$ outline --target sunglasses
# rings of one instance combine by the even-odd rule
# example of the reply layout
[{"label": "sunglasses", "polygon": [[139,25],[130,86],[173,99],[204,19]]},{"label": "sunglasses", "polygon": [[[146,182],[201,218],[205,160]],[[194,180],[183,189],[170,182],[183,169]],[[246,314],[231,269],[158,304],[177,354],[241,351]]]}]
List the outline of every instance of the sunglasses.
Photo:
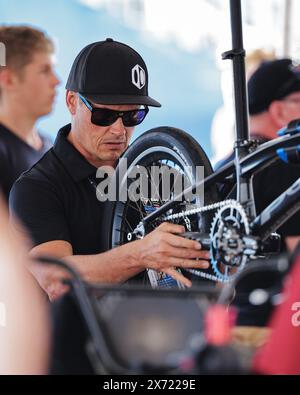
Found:
[{"label": "sunglasses", "polygon": [[109,126],[116,122],[119,117],[121,117],[123,122],[124,126],[131,127],[138,125],[144,120],[149,110],[146,105],[145,108],[126,111],[116,111],[111,109],[103,108],[97,108],[92,105],[89,101],[80,94],[78,94],[79,97],[86,106],[91,112],[91,122],[98,126]]}]

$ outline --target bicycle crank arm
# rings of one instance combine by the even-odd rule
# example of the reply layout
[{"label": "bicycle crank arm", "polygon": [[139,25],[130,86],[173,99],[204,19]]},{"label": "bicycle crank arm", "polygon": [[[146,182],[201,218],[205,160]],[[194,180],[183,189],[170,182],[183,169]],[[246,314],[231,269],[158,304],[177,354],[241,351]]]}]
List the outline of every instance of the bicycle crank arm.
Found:
[{"label": "bicycle crank arm", "polygon": [[198,232],[185,232],[179,235],[181,236],[188,239],[198,241],[201,245],[203,250],[210,250],[210,246],[211,242],[209,235],[210,234],[205,234]]}]

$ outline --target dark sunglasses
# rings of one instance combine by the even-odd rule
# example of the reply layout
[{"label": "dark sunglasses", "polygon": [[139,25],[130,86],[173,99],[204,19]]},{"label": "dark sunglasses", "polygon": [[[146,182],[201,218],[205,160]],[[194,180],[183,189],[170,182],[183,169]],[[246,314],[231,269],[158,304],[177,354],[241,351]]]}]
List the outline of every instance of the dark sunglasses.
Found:
[{"label": "dark sunglasses", "polygon": [[97,108],[92,105],[89,101],[80,94],[78,94],[79,97],[86,106],[91,112],[91,122],[98,126],[109,126],[116,122],[119,117],[121,117],[123,122],[124,126],[131,127],[138,125],[144,120],[149,110],[146,105],[144,109],[140,109],[125,111],[117,111],[105,108]]}]

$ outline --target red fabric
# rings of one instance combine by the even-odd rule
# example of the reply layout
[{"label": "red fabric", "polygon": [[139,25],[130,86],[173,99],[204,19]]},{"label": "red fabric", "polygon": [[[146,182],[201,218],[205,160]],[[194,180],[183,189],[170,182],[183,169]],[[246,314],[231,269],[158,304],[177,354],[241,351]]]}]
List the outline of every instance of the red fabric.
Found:
[{"label": "red fabric", "polygon": [[284,301],[275,312],[270,324],[272,332],[269,340],[258,352],[253,361],[253,368],[255,372],[263,374],[277,374],[300,375],[300,256],[296,262],[294,267],[286,282],[284,292]]}]

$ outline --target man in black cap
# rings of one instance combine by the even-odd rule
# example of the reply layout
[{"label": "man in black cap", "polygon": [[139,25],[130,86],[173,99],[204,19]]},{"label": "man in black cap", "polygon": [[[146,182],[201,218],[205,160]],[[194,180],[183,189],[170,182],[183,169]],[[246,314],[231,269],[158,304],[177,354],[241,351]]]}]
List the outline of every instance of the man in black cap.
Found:
[{"label": "man in black cap", "polygon": [[[10,200],[10,208],[23,223],[30,233],[33,243],[31,255],[50,255],[65,259],[77,269],[87,282],[121,283],[149,267],[164,272],[189,287],[191,283],[174,267],[208,267],[207,262],[193,259],[209,257],[207,252],[202,252],[197,242],[185,239],[177,235],[185,230],[181,226],[165,223],[142,239],[104,253],[103,236],[100,232],[104,206],[97,199],[94,186],[97,168],[104,166],[115,166],[118,159],[128,146],[135,127],[143,121],[148,111],[148,106],[160,107],[160,104],[148,95],[148,74],[146,65],[140,55],[132,48],[122,43],[108,39],[85,46],[75,59],[66,86],[66,103],[71,115],[71,124],[64,126],[59,132],[53,148],[48,151],[41,160],[19,178],[12,190]],[[66,289],[60,281],[64,274],[55,268],[32,267],[32,271],[42,287],[52,300],[63,294]],[[23,231],[15,225],[18,232]]]},{"label": "man in black cap", "polygon": [[269,140],[277,137],[278,130],[285,126],[292,120],[300,117],[300,71],[299,67],[294,66],[290,59],[279,59],[274,61],[264,62],[249,79],[248,87],[250,122],[250,127],[251,135],[259,138],[263,140]]},{"label": "man in black cap", "polygon": [[[251,137],[258,140],[262,143],[277,137],[277,132],[291,121],[300,117],[300,68],[295,66],[290,59],[278,59],[276,60],[263,62],[252,75],[248,82],[248,94],[250,121],[250,133]],[[225,164],[234,159],[234,152],[231,155],[218,163],[215,168],[220,168]]]}]

